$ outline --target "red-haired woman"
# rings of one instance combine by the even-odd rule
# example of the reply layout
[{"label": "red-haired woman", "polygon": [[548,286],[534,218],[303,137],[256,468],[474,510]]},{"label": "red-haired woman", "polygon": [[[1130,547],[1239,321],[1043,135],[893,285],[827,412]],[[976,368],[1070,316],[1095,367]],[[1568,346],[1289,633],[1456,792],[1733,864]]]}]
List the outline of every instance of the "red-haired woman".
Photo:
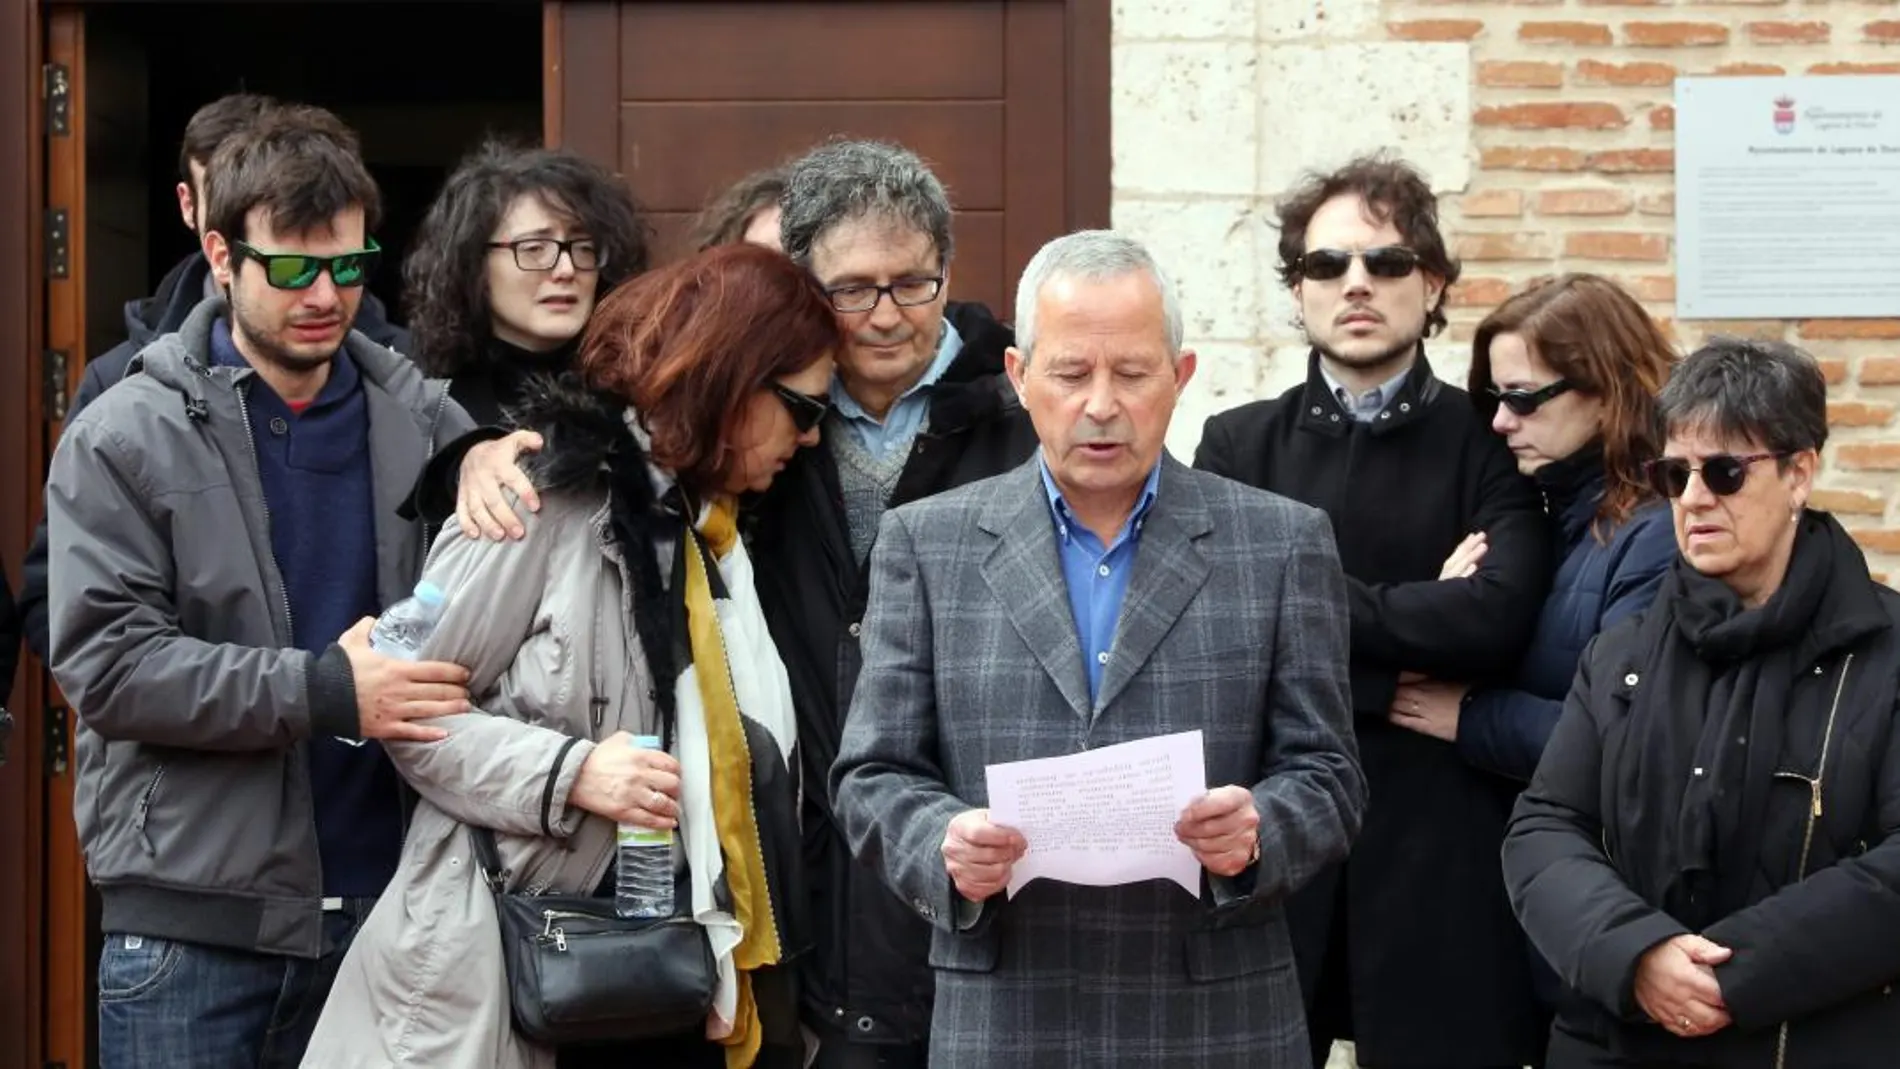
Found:
[{"label": "red-haired woman", "polygon": [[[447,592],[447,609],[423,656],[466,665],[477,711],[432,722],[447,730],[441,741],[390,746],[395,763],[420,794],[399,871],[348,954],[304,1064],[545,1067],[587,1064],[754,1065],[795,1056],[796,1027],[790,990],[776,969],[797,946],[794,876],[799,848],[791,761],[795,726],[784,668],[765,631],[745,550],[733,534],[735,496],[765,487],[800,447],[816,443],[840,335],[825,296],[810,276],[770,249],[734,244],[632,279],[602,302],[585,331],[577,372],[532,388],[521,411],[546,442],[529,464],[541,501],[522,540],[468,539],[452,526],[435,545],[423,577]],[[512,889],[612,896],[617,822],[674,830],[689,891],[679,906],[703,927],[720,969],[713,1011],[702,1028],[613,1050],[552,1050],[529,1041],[513,1025],[496,916],[464,825],[494,830]],[[638,734],[665,739],[658,751],[635,747]]]}]

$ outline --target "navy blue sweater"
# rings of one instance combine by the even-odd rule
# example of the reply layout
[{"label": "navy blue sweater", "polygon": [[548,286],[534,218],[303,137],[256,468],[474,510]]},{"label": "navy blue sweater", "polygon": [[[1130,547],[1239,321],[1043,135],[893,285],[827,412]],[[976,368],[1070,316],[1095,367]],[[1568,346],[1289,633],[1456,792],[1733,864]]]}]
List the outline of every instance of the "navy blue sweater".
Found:
[{"label": "navy blue sweater", "polygon": [[1542,469],[1535,476],[1552,520],[1560,564],[1515,679],[1506,687],[1480,689],[1471,695],[1460,717],[1456,742],[1459,752],[1474,766],[1524,782],[1531,778],[1569,693],[1583,649],[1597,633],[1648,607],[1677,551],[1668,503],[1653,500],[1643,503],[1630,518],[1610,532],[1607,542],[1598,542],[1591,529],[1606,483],[1600,449],[1593,447]]},{"label": "navy blue sweater", "polygon": [[[318,397],[298,414],[258,375],[247,379],[245,397],[270,524],[273,554],[284,583],[296,647],[319,654],[362,617],[379,614],[368,408],[357,368],[340,352]],[[379,743],[372,740],[355,745],[332,737],[316,737],[307,746],[325,896],[378,896],[396,870],[403,833],[401,782]],[[212,351],[216,364],[248,367],[233,343],[228,323],[220,319],[213,328]]]}]

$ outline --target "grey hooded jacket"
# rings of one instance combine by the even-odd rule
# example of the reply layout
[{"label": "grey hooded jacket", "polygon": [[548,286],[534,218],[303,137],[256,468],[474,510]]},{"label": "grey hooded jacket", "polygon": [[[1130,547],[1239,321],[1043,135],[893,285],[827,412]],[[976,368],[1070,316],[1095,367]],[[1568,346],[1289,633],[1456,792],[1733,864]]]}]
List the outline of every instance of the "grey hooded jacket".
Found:
[{"label": "grey hooded jacket", "polygon": [[[127,377],[66,427],[53,459],[48,485],[52,671],[78,714],[75,817],[90,876],[102,892],[103,929],[299,957],[322,954],[321,877],[304,739],[359,735],[354,683],[347,657],[338,645],[317,656],[293,647],[289,605],[271,545],[268,515],[242,388],[253,370],[211,366],[209,336],[226,303],[214,297],[199,305],[175,334],[160,336],[135,359]],[[410,592],[425,554],[425,531],[396,512],[433,450],[469,429],[468,420],[439,381],[427,381],[411,362],[352,330],[344,346],[361,373],[369,417],[379,600],[389,606]]]}]

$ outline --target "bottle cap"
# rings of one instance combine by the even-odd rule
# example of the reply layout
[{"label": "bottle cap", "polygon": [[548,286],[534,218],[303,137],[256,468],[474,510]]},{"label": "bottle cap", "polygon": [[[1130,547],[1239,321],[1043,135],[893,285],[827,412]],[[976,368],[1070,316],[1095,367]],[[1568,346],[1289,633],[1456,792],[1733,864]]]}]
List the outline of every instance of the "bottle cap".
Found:
[{"label": "bottle cap", "polygon": [[637,748],[652,750],[659,750],[662,742],[658,736],[650,735],[637,735],[632,737],[632,744]]},{"label": "bottle cap", "polygon": [[426,580],[418,583],[414,589],[414,595],[416,599],[431,606],[440,605],[445,599],[445,592],[434,583]]}]

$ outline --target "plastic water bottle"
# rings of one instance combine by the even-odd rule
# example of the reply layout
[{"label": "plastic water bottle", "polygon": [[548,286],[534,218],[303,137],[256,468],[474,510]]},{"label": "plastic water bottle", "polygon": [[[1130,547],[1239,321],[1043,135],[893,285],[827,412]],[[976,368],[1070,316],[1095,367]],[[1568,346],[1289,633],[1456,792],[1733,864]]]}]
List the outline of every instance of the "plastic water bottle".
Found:
[{"label": "plastic water bottle", "polygon": [[424,581],[417,584],[412,595],[383,612],[372,627],[369,644],[379,653],[394,658],[413,661],[419,658],[420,652],[437,625],[444,611],[446,598],[442,589],[430,582]]},{"label": "plastic water bottle", "polygon": [[[655,918],[671,916],[674,912],[673,832],[669,829],[656,830],[623,823],[618,826],[617,844],[616,912],[622,917]],[[657,736],[634,736],[633,745],[642,749],[659,750],[661,743]]]}]

